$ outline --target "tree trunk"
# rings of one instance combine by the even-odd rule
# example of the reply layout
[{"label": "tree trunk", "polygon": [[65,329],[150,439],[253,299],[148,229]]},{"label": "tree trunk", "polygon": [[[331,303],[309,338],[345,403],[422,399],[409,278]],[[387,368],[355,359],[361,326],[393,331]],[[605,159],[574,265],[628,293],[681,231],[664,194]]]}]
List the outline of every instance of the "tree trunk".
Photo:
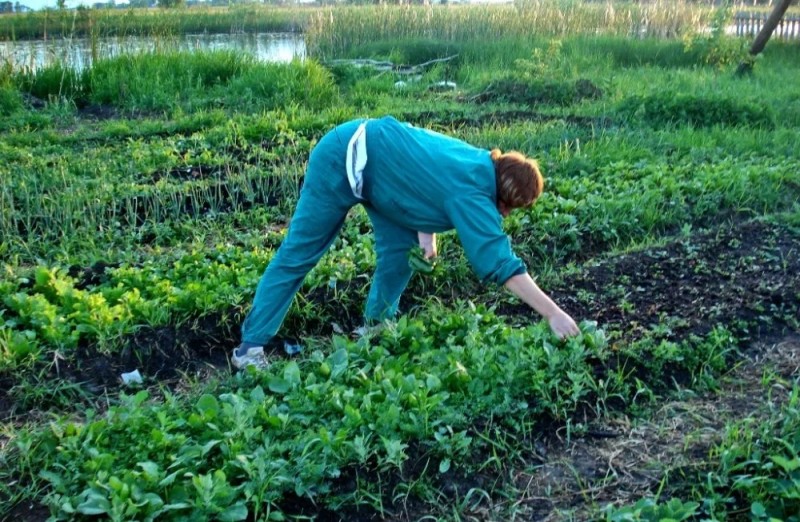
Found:
[{"label": "tree trunk", "polygon": [[763,51],[774,30],[789,7],[793,0],[780,0],[776,4],[766,21],[764,25],[756,37],[749,51],[749,59],[740,63],[736,72],[738,76],[752,71],[753,63],[753,58]]}]

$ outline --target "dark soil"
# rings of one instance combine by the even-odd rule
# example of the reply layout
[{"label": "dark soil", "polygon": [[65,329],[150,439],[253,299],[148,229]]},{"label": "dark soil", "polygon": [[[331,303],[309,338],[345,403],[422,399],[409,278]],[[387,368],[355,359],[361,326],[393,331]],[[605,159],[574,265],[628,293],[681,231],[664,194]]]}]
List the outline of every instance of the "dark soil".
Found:
[{"label": "dark soil", "polygon": [[15,505],[3,520],[18,522],[44,522],[50,518],[50,511],[45,507],[39,504],[25,503]]},{"label": "dark soil", "polygon": [[89,390],[98,393],[121,386],[121,373],[133,371],[138,369],[147,384],[155,382],[168,384],[184,375],[201,375],[206,371],[228,367],[228,353],[220,347],[234,347],[239,334],[230,320],[219,315],[209,315],[182,325],[154,328],[148,327],[142,328],[129,339],[122,351],[111,356],[100,353],[92,346],[79,347],[75,360],[62,365],[62,377],[84,383]]},{"label": "dark soil", "polygon": [[83,107],[78,110],[78,116],[85,119],[90,120],[101,121],[114,119],[118,119],[120,115],[119,110],[114,107],[107,105],[98,105],[88,105]]},{"label": "dark soil", "polygon": [[[751,221],[722,226],[706,233],[671,242],[663,246],[612,257],[592,263],[579,274],[565,278],[561,283],[547,290],[557,303],[577,319],[596,320],[601,328],[622,333],[627,340],[636,339],[655,326],[664,326],[670,340],[681,340],[692,334],[703,335],[720,323],[753,337],[773,336],[798,324],[800,303],[800,233],[783,226],[761,221]],[[532,313],[523,303],[503,307],[501,313],[514,317],[531,317]]]},{"label": "dark soil", "polygon": [[[631,504],[646,496],[687,498],[681,491],[689,492],[703,481],[709,465],[709,454],[722,437],[726,425],[747,418],[756,419],[765,418],[775,405],[788,400],[791,389],[765,389],[762,379],[765,370],[773,371],[789,381],[800,377],[800,336],[793,334],[776,341],[752,343],[746,347],[747,356],[731,374],[721,379],[721,388],[714,393],[696,394],[664,401],[647,420],[637,420],[621,415],[606,418],[604,430],[616,433],[615,437],[601,438],[589,436],[567,439],[564,429],[545,436],[546,456],[531,455],[529,464],[513,472],[519,503],[526,508],[521,519],[553,522],[565,519],[565,512],[571,512],[570,520],[587,521],[593,519],[585,512],[593,502],[596,506]],[[666,488],[662,490],[664,476],[670,479]]]}]

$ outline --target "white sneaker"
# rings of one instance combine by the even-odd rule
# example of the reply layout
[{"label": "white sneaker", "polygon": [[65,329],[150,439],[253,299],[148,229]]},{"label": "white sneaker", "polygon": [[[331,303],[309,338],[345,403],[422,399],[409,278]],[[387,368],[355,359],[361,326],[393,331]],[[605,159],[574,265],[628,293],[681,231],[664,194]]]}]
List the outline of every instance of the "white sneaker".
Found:
[{"label": "white sneaker", "polygon": [[369,336],[374,336],[380,333],[385,327],[385,323],[379,323],[372,326],[363,325],[353,330],[353,335],[359,338]]},{"label": "white sneaker", "polygon": [[237,353],[238,348],[233,350],[231,359],[232,364],[238,369],[243,369],[249,366],[253,366],[258,369],[261,370],[268,368],[270,364],[264,353],[264,346],[250,347],[243,356],[238,356]]}]

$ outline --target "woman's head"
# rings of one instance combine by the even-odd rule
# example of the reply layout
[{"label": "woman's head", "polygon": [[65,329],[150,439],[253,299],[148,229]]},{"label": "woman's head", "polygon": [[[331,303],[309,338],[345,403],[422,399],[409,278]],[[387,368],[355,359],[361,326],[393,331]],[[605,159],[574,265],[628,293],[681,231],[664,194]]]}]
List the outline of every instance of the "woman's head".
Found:
[{"label": "woman's head", "polygon": [[495,166],[497,190],[498,209],[505,217],[512,209],[526,207],[532,205],[542,192],[544,181],[536,161],[526,157],[522,154],[514,151],[503,153],[498,149],[493,149],[490,154]]}]

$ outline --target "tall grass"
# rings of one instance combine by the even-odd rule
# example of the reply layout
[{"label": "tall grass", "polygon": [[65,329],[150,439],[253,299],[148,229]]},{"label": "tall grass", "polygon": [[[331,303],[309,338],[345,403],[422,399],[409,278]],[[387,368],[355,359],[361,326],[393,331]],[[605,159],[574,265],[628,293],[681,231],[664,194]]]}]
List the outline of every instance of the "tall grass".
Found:
[{"label": "tall grass", "polygon": [[102,9],[48,10],[0,17],[0,41],[7,41],[96,35],[103,36],[158,36],[197,33],[284,32],[302,32],[311,11],[302,8],[264,7],[249,5],[226,8],[210,7],[196,7],[180,9]]},{"label": "tall grass", "polygon": [[340,7],[317,10],[310,18],[306,32],[307,46],[310,54],[323,57],[336,56],[351,47],[385,39],[417,39],[424,38],[456,42],[473,41],[492,42],[499,38],[512,40],[583,34],[603,34],[644,37],[649,36],[671,37],[703,27],[711,17],[712,9],[685,2],[657,2],[645,4],[581,3],[564,0],[522,0],[513,5],[446,6],[396,6]]}]

